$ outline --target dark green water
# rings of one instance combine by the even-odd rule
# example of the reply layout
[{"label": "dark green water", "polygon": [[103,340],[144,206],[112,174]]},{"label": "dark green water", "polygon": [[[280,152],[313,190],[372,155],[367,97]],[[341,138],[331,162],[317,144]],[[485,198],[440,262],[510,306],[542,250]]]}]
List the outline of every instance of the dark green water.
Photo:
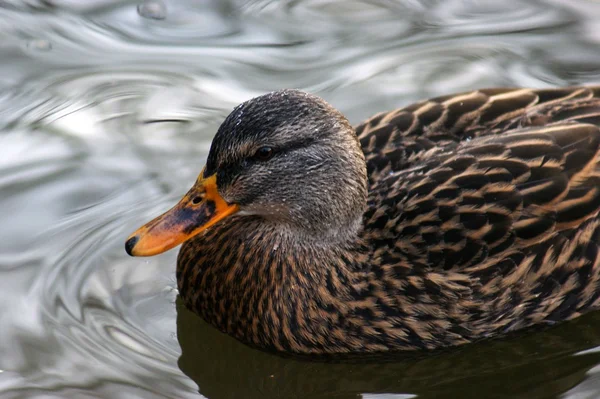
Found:
[{"label": "dark green water", "polygon": [[141,224],[172,205],[194,180],[203,164],[213,133],[234,105],[253,96],[284,87],[301,88],[321,95],[356,122],[378,111],[392,109],[423,98],[488,86],[519,86],[542,87],[600,82],[600,2],[589,0],[556,1],[438,0],[347,0],[265,1],[183,0],[138,6],[142,2],[99,0],[0,0],[0,398],[182,398],[204,396],[210,398],[354,398],[375,399],[426,398],[551,398],[590,399],[600,397],[600,312],[544,331],[474,345],[428,357],[335,364],[288,359],[252,350],[215,331],[178,304],[174,275],[176,250],[150,259],[129,258],[122,249],[125,237]]}]

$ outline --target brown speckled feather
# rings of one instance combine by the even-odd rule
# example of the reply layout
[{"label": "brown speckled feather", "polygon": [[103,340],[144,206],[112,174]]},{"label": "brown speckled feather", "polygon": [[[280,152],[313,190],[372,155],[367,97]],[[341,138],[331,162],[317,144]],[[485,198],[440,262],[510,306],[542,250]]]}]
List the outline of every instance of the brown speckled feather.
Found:
[{"label": "brown speckled feather", "polygon": [[437,98],[373,117],[355,128],[367,161],[369,194],[361,228],[356,239],[337,246],[306,244],[271,230],[259,217],[236,216],[185,243],[180,253],[177,272],[180,291],[187,305],[215,326],[249,344],[267,349],[303,354],[428,349],[457,345],[538,324],[549,324],[575,317],[600,305],[600,217],[600,87],[535,90],[521,89],[490,89]]}]

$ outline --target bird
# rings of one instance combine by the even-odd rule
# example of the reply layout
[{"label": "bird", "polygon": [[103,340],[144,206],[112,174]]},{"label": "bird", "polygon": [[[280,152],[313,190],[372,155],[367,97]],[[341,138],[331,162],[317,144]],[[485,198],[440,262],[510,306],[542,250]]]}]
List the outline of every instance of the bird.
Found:
[{"label": "bird", "polygon": [[252,347],[283,354],[311,356],[431,351],[502,336],[522,329],[555,325],[600,307],[600,85],[535,89],[519,88],[481,89],[434,98],[375,115],[354,127],[343,114],[320,97],[295,89],[284,89],[258,96],[240,104],[226,117],[213,138],[204,168],[193,186],[173,208],[135,231],[126,241],[126,252],[133,256],[152,256],[183,243],[177,259],[176,274],[179,294],[186,306],[217,329]]}]

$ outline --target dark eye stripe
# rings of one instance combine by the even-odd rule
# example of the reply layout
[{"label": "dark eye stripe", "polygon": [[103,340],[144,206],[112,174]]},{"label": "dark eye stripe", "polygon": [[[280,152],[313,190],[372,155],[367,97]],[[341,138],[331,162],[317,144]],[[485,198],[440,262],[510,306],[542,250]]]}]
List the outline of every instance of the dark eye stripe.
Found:
[{"label": "dark eye stripe", "polygon": [[293,150],[305,147],[307,147],[314,143],[315,139],[316,138],[309,137],[287,143],[285,146],[281,148],[281,151],[286,151]]},{"label": "dark eye stripe", "polygon": [[[289,142],[285,144],[285,146],[280,147],[267,145],[259,147],[254,154],[246,159],[247,161],[262,160],[270,159],[278,154],[287,152],[306,147],[310,146],[315,140],[314,138],[305,138],[303,139]],[[259,153],[262,150],[268,148],[272,150],[269,156],[262,159]]]},{"label": "dark eye stripe", "polygon": [[263,146],[258,149],[254,155],[253,159],[254,158],[260,161],[266,161],[270,159],[275,155],[276,151],[273,147],[267,146]]},{"label": "dark eye stripe", "polygon": [[[209,166],[208,160],[205,172],[206,176],[209,176],[217,172],[217,184],[221,186],[227,185],[247,167],[251,164],[257,161],[253,156],[251,156],[236,162],[229,162],[221,163],[218,167],[211,162]],[[283,147],[279,147],[271,146],[274,150],[275,155],[294,150],[307,147],[315,142],[315,138],[304,138],[298,140],[289,142]],[[214,163],[214,157],[209,157]],[[271,147],[269,146],[262,146],[265,147]]]}]

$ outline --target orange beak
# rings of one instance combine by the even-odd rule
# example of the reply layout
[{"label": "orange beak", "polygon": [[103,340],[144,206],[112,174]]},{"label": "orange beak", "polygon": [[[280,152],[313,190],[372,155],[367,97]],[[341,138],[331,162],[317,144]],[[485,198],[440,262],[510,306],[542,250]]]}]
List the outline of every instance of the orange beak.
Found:
[{"label": "orange beak", "polygon": [[222,198],[218,192],[216,181],[216,174],[205,178],[202,171],[197,181],[180,202],[171,209],[138,229],[127,240],[125,246],[127,253],[132,256],[150,256],[162,253],[180,244],[239,210],[238,206],[234,204],[229,204]]}]

